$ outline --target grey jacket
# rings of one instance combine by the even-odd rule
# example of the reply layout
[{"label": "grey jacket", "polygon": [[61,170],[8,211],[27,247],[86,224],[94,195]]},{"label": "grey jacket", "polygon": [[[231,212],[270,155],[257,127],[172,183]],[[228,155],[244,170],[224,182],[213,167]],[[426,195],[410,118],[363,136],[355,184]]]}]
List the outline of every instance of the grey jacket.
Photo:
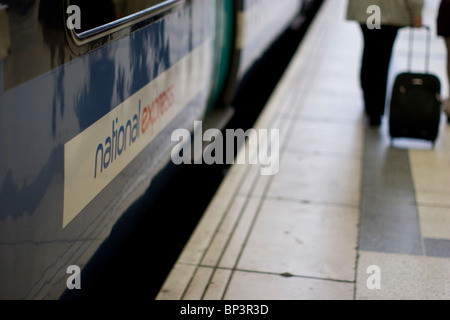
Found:
[{"label": "grey jacket", "polygon": [[372,13],[367,13],[369,6],[375,5],[380,7],[381,11],[381,25],[407,26],[412,24],[412,16],[420,16],[424,5],[424,0],[348,0],[347,19],[356,21],[362,24],[366,24],[367,20],[371,17]]}]

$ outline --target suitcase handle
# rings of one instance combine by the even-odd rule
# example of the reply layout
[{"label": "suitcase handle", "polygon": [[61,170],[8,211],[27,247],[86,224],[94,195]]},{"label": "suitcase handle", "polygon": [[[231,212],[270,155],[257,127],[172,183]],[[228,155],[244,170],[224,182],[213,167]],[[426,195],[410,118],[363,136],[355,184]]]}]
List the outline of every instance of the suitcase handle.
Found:
[{"label": "suitcase handle", "polygon": [[425,28],[427,31],[427,43],[425,67],[425,71],[428,75],[430,67],[430,62],[431,40],[431,28],[427,25],[423,25],[421,28],[411,27],[410,28],[409,48],[408,61],[408,69],[410,73],[412,70],[413,51],[414,33],[414,29],[421,29]]}]

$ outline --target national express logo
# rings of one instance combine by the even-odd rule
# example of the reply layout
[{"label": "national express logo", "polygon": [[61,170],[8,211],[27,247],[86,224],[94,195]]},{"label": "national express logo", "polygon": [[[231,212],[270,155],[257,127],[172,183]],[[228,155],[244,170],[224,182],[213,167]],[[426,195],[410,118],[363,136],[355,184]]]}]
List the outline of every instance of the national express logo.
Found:
[{"label": "national express logo", "polygon": [[151,103],[146,106],[142,106],[142,101],[138,100],[138,112],[129,119],[121,122],[118,116],[112,121],[111,130],[111,134],[98,144],[95,155],[95,159],[93,177],[95,179],[110,167],[120,157],[139,140],[141,136],[148,133],[155,134],[155,124],[174,106],[174,85],[172,85],[162,93]]},{"label": "national express logo", "polygon": [[[202,44],[195,48],[184,57],[108,113],[85,130],[64,144],[64,194],[63,229],[152,142],[189,104],[205,91],[210,80],[209,61],[211,47],[210,41],[205,40]],[[169,139],[168,144],[173,144]],[[140,176],[138,171],[136,177]]]}]

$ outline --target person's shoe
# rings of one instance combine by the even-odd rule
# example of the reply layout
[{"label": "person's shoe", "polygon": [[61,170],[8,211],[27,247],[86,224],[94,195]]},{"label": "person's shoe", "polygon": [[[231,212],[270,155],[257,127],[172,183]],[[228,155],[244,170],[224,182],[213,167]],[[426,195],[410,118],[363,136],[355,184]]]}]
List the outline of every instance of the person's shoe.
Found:
[{"label": "person's shoe", "polygon": [[373,117],[369,117],[369,126],[372,127],[379,127],[381,124],[381,117],[377,116],[371,116]]},{"label": "person's shoe", "polygon": [[443,110],[447,117],[447,120],[449,124],[450,122],[450,98],[443,101]]}]

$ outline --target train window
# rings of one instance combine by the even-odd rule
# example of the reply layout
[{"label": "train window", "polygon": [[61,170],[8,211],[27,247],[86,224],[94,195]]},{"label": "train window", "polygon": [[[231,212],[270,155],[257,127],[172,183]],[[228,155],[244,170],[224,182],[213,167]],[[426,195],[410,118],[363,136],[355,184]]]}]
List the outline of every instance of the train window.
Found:
[{"label": "train window", "polygon": [[99,37],[109,32],[123,28],[133,23],[140,19],[146,18],[151,15],[155,15],[176,5],[183,0],[94,0],[67,0],[67,25],[75,34],[79,44],[91,38]]}]

